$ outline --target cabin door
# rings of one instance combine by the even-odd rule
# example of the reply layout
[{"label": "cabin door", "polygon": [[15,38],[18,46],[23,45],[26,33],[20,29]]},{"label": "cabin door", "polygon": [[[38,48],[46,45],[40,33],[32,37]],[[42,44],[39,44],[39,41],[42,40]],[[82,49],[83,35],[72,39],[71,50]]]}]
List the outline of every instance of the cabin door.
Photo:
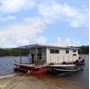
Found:
[{"label": "cabin door", "polygon": [[31,54],[32,58],[32,64],[34,64],[34,54]]}]

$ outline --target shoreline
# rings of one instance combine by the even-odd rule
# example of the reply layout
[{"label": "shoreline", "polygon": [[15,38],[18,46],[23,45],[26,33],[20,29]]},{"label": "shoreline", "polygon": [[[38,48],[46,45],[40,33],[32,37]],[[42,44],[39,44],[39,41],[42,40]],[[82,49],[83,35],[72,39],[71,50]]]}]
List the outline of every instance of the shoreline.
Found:
[{"label": "shoreline", "polygon": [[0,76],[0,80],[1,79],[12,77],[18,75],[16,74],[10,74],[8,75]]}]

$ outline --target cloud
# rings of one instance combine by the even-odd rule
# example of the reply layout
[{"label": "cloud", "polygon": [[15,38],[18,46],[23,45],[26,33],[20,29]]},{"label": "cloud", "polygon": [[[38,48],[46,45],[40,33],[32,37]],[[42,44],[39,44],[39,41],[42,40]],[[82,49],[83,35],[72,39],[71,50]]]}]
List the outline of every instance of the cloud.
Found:
[{"label": "cloud", "polygon": [[58,19],[62,21],[62,20],[68,23],[70,23],[68,24],[72,27],[78,28],[77,27],[87,26],[88,22],[88,11],[87,11],[83,8],[76,8],[70,5],[65,3],[63,4],[56,2],[58,1],[53,0],[50,2],[48,2],[38,5],[39,10],[38,8],[38,11],[39,15],[46,21],[44,22],[49,22],[49,23],[53,22]]},{"label": "cloud", "polygon": [[57,37],[56,42],[55,41],[53,45],[60,46],[65,46],[63,47],[70,46],[81,46],[81,45],[80,41],[71,39],[72,38],[63,38]]},{"label": "cloud", "polygon": [[37,1],[33,0],[2,0],[4,1],[0,1],[0,13],[15,13],[26,10],[30,10],[34,8],[36,8],[37,11],[35,12],[38,12],[38,16],[44,20],[44,22],[50,24],[48,23],[52,23],[58,20],[60,20],[66,22],[72,27],[76,28],[86,26],[88,26],[88,9],[84,6],[81,8],[77,8],[70,5],[66,3],[62,4],[59,2],[57,1],[59,0],[45,0],[44,2],[38,3],[37,4],[38,0]]},{"label": "cloud", "polygon": [[40,34],[42,33],[45,26],[46,25],[42,22],[41,21],[40,19],[32,18],[32,20],[31,21],[19,23],[15,25],[8,27],[7,28],[0,31],[0,47],[14,47],[24,45],[33,43],[38,42],[43,42],[43,44],[46,40],[45,37],[44,37],[41,35]]},{"label": "cloud", "polygon": [[67,21],[72,27],[76,27],[77,29],[77,27],[88,26],[88,11],[87,11],[83,8],[79,9],[81,8],[77,9],[79,8],[75,8],[67,4],[64,4],[63,7],[64,7],[62,12],[63,12],[64,17],[65,16],[66,23]]},{"label": "cloud", "polygon": [[30,10],[35,4],[34,0],[4,0],[0,2],[0,11],[3,13],[14,13],[24,10]]},{"label": "cloud", "polygon": [[[27,14],[29,15],[31,13],[30,10],[34,8],[36,8],[35,11],[36,9],[34,16],[32,17],[26,17],[22,16],[22,22],[20,21],[16,24],[13,25],[9,27],[5,27],[4,29],[0,30],[0,47],[14,47],[28,44],[35,43],[44,43],[48,44],[50,42],[47,42],[47,38],[42,35],[42,34],[45,30],[45,28],[48,28],[48,24],[51,24],[58,20],[66,22],[72,27],[76,28],[81,27],[87,26],[88,24],[88,9],[86,7],[78,8],[72,6],[66,3],[62,4],[57,1],[59,0],[46,0],[43,2],[37,4],[39,5],[36,5],[37,1],[33,0],[3,0],[1,1],[0,2],[0,14],[3,16],[0,16],[0,21],[4,22],[7,21],[7,22],[12,20],[16,20],[17,18],[13,15],[17,15],[17,16],[19,15],[15,13],[19,12],[20,13],[21,11],[28,10]],[[57,37],[57,41],[53,44],[56,45],[63,46],[72,45],[80,45],[80,41],[78,41],[68,38],[63,39],[59,37]],[[6,16],[6,15],[10,15],[11,16]]]},{"label": "cloud", "polygon": [[39,14],[46,23],[50,23],[54,21],[55,19],[60,18],[60,15],[59,14],[61,13],[61,9],[62,9],[61,5],[60,5],[56,2],[52,0],[51,2],[48,2],[38,5],[38,12]]},{"label": "cloud", "polygon": [[18,19],[14,16],[5,16],[7,17],[4,16],[2,17],[0,17],[0,22],[4,22],[14,20]]}]

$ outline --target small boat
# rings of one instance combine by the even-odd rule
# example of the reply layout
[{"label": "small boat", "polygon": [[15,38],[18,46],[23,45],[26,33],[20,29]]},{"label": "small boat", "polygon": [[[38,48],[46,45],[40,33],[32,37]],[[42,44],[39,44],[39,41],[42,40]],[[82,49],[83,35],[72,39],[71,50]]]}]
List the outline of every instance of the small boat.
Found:
[{"label": "small boat", "polygon": [[85,60],[83,59],[84,60],[79,60],[81,61],[77,60],[73,62],[64,62],[60,64],[51,64],[48,66],[48,70],[51,72],[59,73],[66,72],[74,72],[78,71],[83,70],[85,64]]},{"label": "small boat", "polygon": [[79,67],[73,64],[58,64],[60,65],[57,64],[55,65],[49,65],[48,68],[50,71],[56,71],[69,72],[77,71],[81,70],[81,67]]}]

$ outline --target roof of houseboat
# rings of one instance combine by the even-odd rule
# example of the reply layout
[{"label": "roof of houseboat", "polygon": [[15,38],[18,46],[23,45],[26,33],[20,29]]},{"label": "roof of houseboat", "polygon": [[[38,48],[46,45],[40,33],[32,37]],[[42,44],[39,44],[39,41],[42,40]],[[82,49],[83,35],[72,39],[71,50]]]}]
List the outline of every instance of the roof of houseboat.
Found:
[{"label": "roof of houseboat", "polygon": [[27,45],[19,47],[17,48],[28,48],[41,47],[51,48],[55,48],[66,49],[80,49],[77,47],[73,46],[61,47],[61,46],[49,45],[37,44],[30,44],[32,45]]}]

